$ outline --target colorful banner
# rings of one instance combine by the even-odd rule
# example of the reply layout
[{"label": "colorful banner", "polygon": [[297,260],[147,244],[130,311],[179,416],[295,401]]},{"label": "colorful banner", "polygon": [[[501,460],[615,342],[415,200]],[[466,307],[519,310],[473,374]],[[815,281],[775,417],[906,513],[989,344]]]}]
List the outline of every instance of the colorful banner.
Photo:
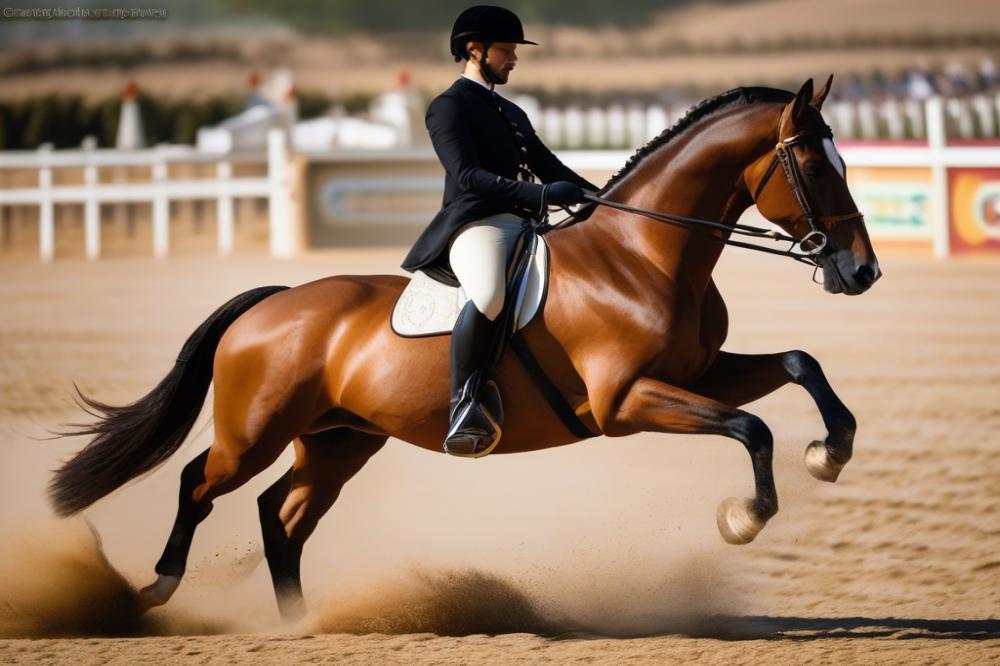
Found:
[{"label": "colorful banner", "polygon": [[954,168],[949,170],[949,224],[950,249],[953,254],[1000,253],[1000,169],[980,168]]},{"label": "colorful banner", "polygon": [[930,168],[868,167],[849,167],[847,172],[850,190],[859,210],[864,213],[867,228],[872,238],[931,239],[930,204],[932,193]]}]

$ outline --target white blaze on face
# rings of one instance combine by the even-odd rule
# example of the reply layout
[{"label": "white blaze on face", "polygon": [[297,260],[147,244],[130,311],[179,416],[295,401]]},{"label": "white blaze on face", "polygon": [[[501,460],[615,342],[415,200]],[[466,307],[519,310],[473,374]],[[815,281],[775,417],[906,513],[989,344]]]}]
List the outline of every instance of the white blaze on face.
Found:
[{"label": "white blaze on face", "polygon": [[842,178],[846,179],[846,167],[845,163],[831,138],[823,138],[822,144],[823,142],[824,151],[828,159],[837,172]]}]

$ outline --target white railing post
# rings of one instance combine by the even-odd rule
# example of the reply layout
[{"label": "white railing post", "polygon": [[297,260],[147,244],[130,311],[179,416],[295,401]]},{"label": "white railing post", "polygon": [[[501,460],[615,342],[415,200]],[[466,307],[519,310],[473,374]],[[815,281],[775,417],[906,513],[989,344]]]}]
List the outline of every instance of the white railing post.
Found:
[{"label": "white railing post", "polygon": [[585,140],[585,117],[583,112],[574,105],[565,109],[563,115],[564,129],[564,143],[567,148],[580,148],[583,144]]},{"label": "white railing post", "polygon": [[232,175],[232,164],[226,160],[218,163],[216,171],[219,182],[219,195],[217,201],[218,250],[221,255],[226,256],[232,254],[234,243],[234,205],[230,182]]},{"label": "white railing post", "polygon": [[51,262],[54,257],[54,205],[52,193],[53,181],[51,162],[52,144],[45,143],[38,147],[40,166],[38,175],[39,199],[39,249],[41,261]]},{"label": "white railing post", "polygon": [[270,190],[268,214],[269,218],[270,252],[273,257],[289,257],[294,253],[292,232],[291,207],[289,199],[287,136],[282,128],[271,128],[268,132],[268,174]]},{"label": "white railing post", "polygon": [[867,140],[874,140],[878,139],[878,122],[874,107],[871,101],[863,99],[856,104],[857,117],[859,122],[861,138]]},{"label": "white railing post", "polygon": [[97,260],[100,255],[100,228],[99,205],[96,188],[98,183],[98,171],[97,166],[89,162],[84,166],[84,181],[86,188],[84,208],[85,255],[88,260]]},{"label": "white railing post", "polygon": [[950,225],[948,185],[944,151],[946,147],[945,112],[943,100],[938,96],[927,98],[925,105],[927,135],[930,160],[932,194],[931,217],[933,253],[936,258],[948,258],[950,250]]},{"label": "white railing post", "polygon": [[608,124],[605,110],[599,107],[592,107],[585,114],[585,139],[587,146],[591,149],[603,149],[607,148],[608,140]]},{"label": "white railing post", "polygon": [[645,130],[646,135],[643,142],[647,141],[660,134],[663,130],[667,128],[669,117],[667,111],[662,106],[656,105],[646,107],[645,116],[646,125]]},{"label": "white railing post", "polygon": [[156,160],[152,167],[152,173],[154,189],[152,208],[153,253],[155,258],[166,258],[169,253],[169,200],[167,196],[166,185],[168,173],[168,169],[164,154],[158,150],[156,156]]},{"label": "white railing post", "polygon": [[907,99],[904,103],[905,113],[911,128],[911,138],[916,139],[921,139],[926,137],[926,128],[925,117],[926,109],[924,104],[917,100]]},{"label": "white railing post", "polygon": [[627,134],[626,147],[633,148],[640,146],[647,141],[645,119],[645,113],[641,107],[634,105],[630,106],[626,114],[627,120]]},{"label": "white railing post", "polygon": [[994,114],[990,100],[986,95],[981,94],[974,96],[971,100],[972,108],[979,122],[979,126],[981,131],[980,138],[991,138],[997,135],[996,124]]},{"label": "white railing post", "polygon": [[621,149],[627,145],[627,126],[626,113],[623,107],[616,105],[612,105],[606,110],[607,128],[607,143],[609,148]]},{"label": "white railing post", "polygon": [[888,138],[892,140],[900,140],[905,138],[905,123],[904,116],[896,99],[891,98],[884,101],[881,106],[881,113],[886,123],[888,134]]}]

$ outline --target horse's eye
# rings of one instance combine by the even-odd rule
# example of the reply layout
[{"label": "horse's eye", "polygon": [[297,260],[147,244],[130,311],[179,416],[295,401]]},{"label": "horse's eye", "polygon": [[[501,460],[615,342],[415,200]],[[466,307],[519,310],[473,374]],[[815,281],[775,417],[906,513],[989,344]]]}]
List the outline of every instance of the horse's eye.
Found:
[{"label": "horse's eye", "polygon": [[804,171],[807,176],[811,178],[820,178],[824,176],[826,172],[822,163],[814,161],[806,164],[804,168]]}]

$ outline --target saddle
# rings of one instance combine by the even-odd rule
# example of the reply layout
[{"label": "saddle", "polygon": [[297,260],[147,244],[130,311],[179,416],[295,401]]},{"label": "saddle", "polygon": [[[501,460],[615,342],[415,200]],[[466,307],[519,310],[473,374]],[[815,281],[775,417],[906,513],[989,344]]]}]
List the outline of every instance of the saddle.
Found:
[{"label": "saddle", "polygon": [[[581,439],[595,436],[579,418],[546,374],[518,333],[543,309],[548,285],[549,249],[543,235],[534,226],[526,224],[518,238],[507,277],[507,287],[504,306],[499,316],[501,325],[496,327],[495,337],[491,342],[490,369],[495,368],[502,359],[508,346],[512,348],[550,405],[570,432]],[[417,270],[393,306],[390,323],[392,330],[402,337],[414,338],[450,334],[461,310],[468,298],[457,280],[443,272]],[[498,416],[498,426],[502,421],[502,407],[499,395],[487,390],[482,397],[484,405]]]},{"label": "saddle", "polygon": [[[468,299],[462,287],[446,272],[433,270],[417,270],[395,303],[391,317],[391,326],[394,332],[402,337],[421,337],[450,334],[460,311]],[[515,332],[527,325],[542,308],[547,288],[549,250],[543,236],[524,230],[519,237],[514,252],[514,258],[508,270],[507,296],[501,316],[508,315],[509,306],[513,303],[513,310],[517,315]],[[520,273],[521,279],[517,285],[513,282]],[[521,267],[527,261],[526,269]]]}]

